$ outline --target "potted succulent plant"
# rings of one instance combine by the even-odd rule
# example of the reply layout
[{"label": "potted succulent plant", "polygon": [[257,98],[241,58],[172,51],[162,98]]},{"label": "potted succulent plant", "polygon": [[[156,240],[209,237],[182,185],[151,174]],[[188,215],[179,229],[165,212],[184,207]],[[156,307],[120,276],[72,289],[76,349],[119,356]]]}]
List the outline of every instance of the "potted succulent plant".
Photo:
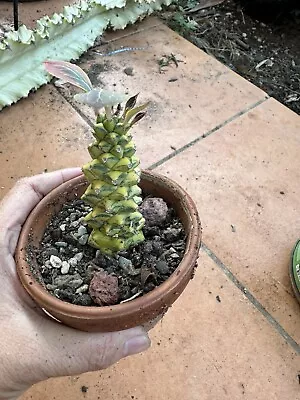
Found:
[{"label": "potted succulent plant", "polygon": [[143,118],[148,104],[136,105],[137,97],[94,88],[82,69],[71,63],[56,61],[46,61],[45,67],[50,74],[80,88],[84,92],[75,95],[75,99],[91,106],[97,115],[93,131],[94,141],[88,148],[92,160],[82,167],[83,175],[66,182],[47,195],[32,212],[23,226],[16,253],[17,270],[21,281],[27,291],[43,310],[61,322],[78,329],[89,331],[114,331],[149,323],[164,314],[182,292],[193,275],[200,247],[201,229],[196,207],[189,195],[176,183],[165,177],[149,171],[139,171],[139,163],[130,131],[131,127]]}]

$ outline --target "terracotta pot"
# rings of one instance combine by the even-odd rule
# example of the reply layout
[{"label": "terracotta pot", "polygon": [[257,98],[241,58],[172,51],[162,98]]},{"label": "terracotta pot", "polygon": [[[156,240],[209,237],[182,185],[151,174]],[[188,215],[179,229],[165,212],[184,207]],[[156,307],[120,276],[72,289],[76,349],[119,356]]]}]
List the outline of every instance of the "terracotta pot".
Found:
[{"label": "terracotta pot", "polygon": [[25,223],[21,232],[15,256],[19,278],[29,294],[42,309],[63,323],[74,328],[85,331],[104,332],[121,330],[140,325],[146,324],[166,312],[183,291],[189,281],[193,276],[199,252],[201,236],[201,228],[196,206],[190,197],[179,185],[167,178],[149,171],[143,171],[140,184],[145,194],[150,194],[162,198],[175,209],[184,226],[187,237],[186,250],[183,258],[180,264],[171,276],[161,285],[143,296],[122,304],[111,306],[99,307],[93,306],[89,307],[74,305],[60,300],[54,297],[36,281],[31,271],[28,261],[32,265],[36,265],[36,260],[30,259],[27,253],[28,245],[38,246],[48,223],[52,216],[59,211],[64,203],[73,199],[80,197],[87,187],[87,183],[84,176],[77,177],[63,184],[48,194],[33,210]]}]

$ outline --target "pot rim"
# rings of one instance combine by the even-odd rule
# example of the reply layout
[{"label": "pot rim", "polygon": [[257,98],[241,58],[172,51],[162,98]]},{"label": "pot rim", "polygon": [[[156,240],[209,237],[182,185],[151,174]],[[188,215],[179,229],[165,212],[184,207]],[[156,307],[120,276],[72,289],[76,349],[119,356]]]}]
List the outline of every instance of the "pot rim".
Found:
[{"label": "pot rim", "polygon": [[185,251],[184,255],[179,265],[168,279],[151,291],[137,298],[124,303],[104,307],[75,305],[54,297],[36,280],[25,257],[27,253],[26,249],[28,244],[29,238],[27,232],[31,230],[31,221],[37,218],[45,204],[49,203],[49,195],[56,197],[70,188],[86,181],[84,175],[73,178],[54,189],[42,199],[30,213],[22,228],[16,250],[15,256],[18,274],[23,285],[32,298],[47,310],[55,310],[59,309],[60,313],[73,318],[81,319],[83,314],[85,319],[110,319],[114,317],[128,315],[137,310],[147,309],[149,304],[163,302],[163,298],[170,292],[175,291],[179,282],[185,278],[196,264],[197,259],[201,242],[201,226],[200,221],[195,203],[185,190],[173,180],[155,172],[143,170],[141,174],[141,179],[148,178],[162,182],[167,182],[168,187],[179,194],[182,204],[190,218],[191,228],[189,232],[186,232],[187,236]]}]

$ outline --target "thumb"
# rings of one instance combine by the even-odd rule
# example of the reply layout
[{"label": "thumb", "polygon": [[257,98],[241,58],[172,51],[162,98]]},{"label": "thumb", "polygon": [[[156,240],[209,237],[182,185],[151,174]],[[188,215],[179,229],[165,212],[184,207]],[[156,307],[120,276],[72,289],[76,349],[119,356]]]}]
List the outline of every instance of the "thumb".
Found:
[{"label": "thumb", "polygon": [[42,362],[42,366],[46,378],[70,375],[75,375],[91,371],[100,370],[108,367],[123,358],[143,351],[149,348],[150,344],[150,340],[146,332],[142,327],[138,327],[122,331],[109,333],[92,333],[82,332],[63,326],[61,326],[51,321],[47,321],[44,332],[39,336],[43,342],[43,347],[47,349],[43,353],[48,362]]}]

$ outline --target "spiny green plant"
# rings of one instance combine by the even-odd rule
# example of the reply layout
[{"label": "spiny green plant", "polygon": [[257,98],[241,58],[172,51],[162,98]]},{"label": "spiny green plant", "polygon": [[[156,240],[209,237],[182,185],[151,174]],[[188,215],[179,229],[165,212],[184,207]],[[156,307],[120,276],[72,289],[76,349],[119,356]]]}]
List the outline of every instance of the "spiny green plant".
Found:
[{"label": "spiny green plant", "polygon": [[57,12],[50,16],[46,15],[36,21],[36,25],[31,29],[22,24],[17,31],[10,30],[0,37],[0,110],[4,107],[10,105],[23,97],[27,97],[30,91],[39,87],[49,81],[50,77],[43,68],[42,61],[49,59],[54,59],[67,61],[76,60],[89,48],[93,45],[95,41],[107,28],[115,30],[125,28],[128,24],[132,24],[152,13],[161,10],[163,5],[169,5],[172,0],[79,0],[68,6],[62,7],[61,12]]},{"label": "spiny green plant", "polygon": [[96,115],[96,120],[93,131],[94,141],[88,148],[92,160],[81,168],[90,185],[81,198],[92,207],[92,211],[85,217],[86,222],[92,229],[89,239],[89,244],[99,249],[106,254],[112,254],[125,249],[144,240],[142,229],[145,220],[137,208],[142,201],[141,190],[138,185],[140,179],[139,158],[135,155],[136,149],[129,130],[132,126],[144,117],[145,113],[143,110],[147,107],[148,103],[136,107],[137,95],[128,99],[122,111],[121,103],[129,97],[123,94],[93,87],[86,73],[79,67],[71,63],[60,61],[47,61],[43,63],[47,71],[52,75],[82,89],[84,93],[76,94],[73,98],[92,107]]}]

